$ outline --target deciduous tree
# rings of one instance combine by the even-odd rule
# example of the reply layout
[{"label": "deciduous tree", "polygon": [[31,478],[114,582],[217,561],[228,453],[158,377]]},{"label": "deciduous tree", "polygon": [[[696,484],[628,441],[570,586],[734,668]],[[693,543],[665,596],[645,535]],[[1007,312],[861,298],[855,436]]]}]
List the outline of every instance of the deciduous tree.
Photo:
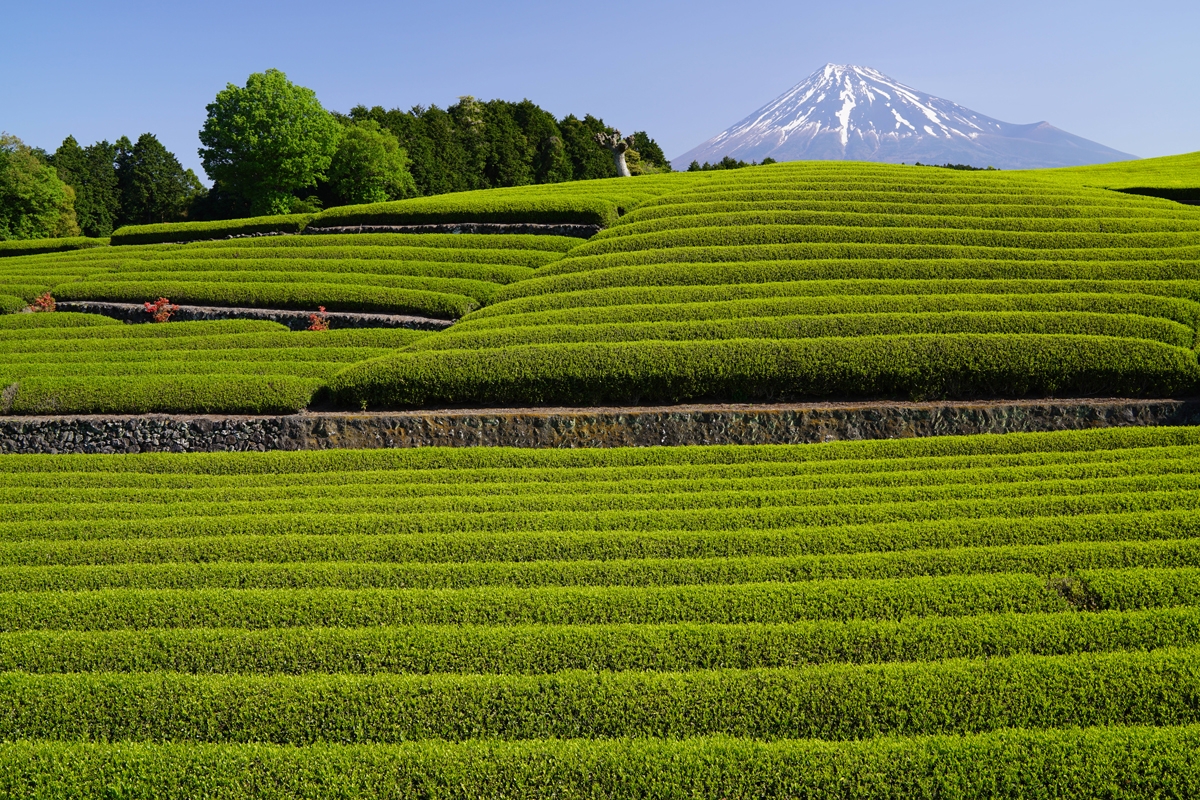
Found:
[{"label": "deciduous tree", "polygon": [[408,160],[405,152],[394,135],[384,130],[375,121],[367,120],[347,127],[329,166],[329,183],[338,202],[347,204],[382,202],[414,195],[417,191],[412,176],[408,170]]},{"label": "deciduous tree", "polygon": [[250,75],[244,88],[229,84],[207,108],[208,116],[199,135],[203,146],[199,151],[205,171],[223,190],[246,198],[253,214],[288,213],[296,190],[313,187],[324,178],[338,145],[342,129],[332,115],[323,108],[312,90],[290,82],[282,71],[272,69]]},{"label": "deciduous tree", "polygon": [[74,190],[58,177],[55,168],[45,163],[32,148],[28,147],[18,137],[0,133],[0,240],[49,238],[75,236],[80,233],[74,210]]}]

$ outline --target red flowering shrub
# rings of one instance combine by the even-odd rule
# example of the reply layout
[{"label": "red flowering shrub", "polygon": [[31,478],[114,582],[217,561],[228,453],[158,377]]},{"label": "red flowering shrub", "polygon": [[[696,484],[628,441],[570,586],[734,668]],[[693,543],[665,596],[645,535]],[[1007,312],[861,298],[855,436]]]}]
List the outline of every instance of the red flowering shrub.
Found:
[{"label": "red flowering shrub", "polygon": [[169,299],[160,296],[156,301],[144,303],[146,313],[152,314],[154,322],[167,322],[171,316],[179,307],[170,303]]},{"label": "red flowering shrub", "polygon": [[320,306],[317,313],[310,314],[309,319],[310,323],[307,329],[309,331],[324,331],[329,330],[329,324],[327,315],[326,315],[324,306]]},{"label": "red flowering shrub", "polygon": [[29,307],[32,312],[52,312],[56,310],[56,301],[48,291],[37,297]]}]

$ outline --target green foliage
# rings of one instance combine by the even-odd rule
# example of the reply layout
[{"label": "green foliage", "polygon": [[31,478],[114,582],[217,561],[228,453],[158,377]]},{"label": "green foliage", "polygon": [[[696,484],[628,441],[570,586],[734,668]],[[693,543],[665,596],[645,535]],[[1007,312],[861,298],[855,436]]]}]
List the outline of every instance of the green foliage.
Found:
[{"label": "green foliage", "polygon": [[255,216],[290,213],[292,192],[312,186],[325,177],[341,135],[341,128],[333,117],[323,109],[312,90],[291,83],[283,72],[273,69],[250,75],[244,88],[229,83],[206,108],[208,116],[199,135],[203,148],[199,151],[205,171],[224,190],[244,199]]},{"label": "green foliage", "polygon": [[75,237],[80,234],[74,208],[75,197],[73,189],[59,178],[54,168],[43,163],[36,154],[17,137],[0,133],[0,241]]},{"label": "green foliage", "polygon": [[0,257],[71,251],[105,246],[109,244],[109,239],[94,239],[83,237],[70,237],[71,238],[23,240],[12,240],[0,241]]},{"label": "green foliage", "polygon": [[371,119],[346,127],[329,167],[328,181],[340,204],[379,203],[403,198],[416,194],[416,186],[408,169],[408,157],[395,137]]},{"label": "green foliage", "polygon": [[660,322],[524,325],[448,331],[423,343],[419,348],[428,350],[498,348],[530,344],[659,340],[779,339],[925,334],[984,333],[1083,335],[1146,339],[1190,350],[1195,340],[1195,330],[1174,321],[1151,319],[1137,315],[1106,314],[1087,312],[963,312],[950,312],[835,314]]},{"label": "green foliage", "polygon": [[[317,380],[285,376],[191,375],[161,375],[141,376],[135,371],[123,377],[37,377],[25,378],[9,384],[11,399],[6,396],[4,414],[85,414],[208,413],[282,414],[294,413],[305,407],[321,383]],[[78,375],[79,368],[63,372]],[[169,372],[179,369],[174,365]]]},{"label": "green foliage", "polygon": [[526,676],[303,675],[299,676],[137,675],[0,675],[0,690],[13,704],[0,723],[3,738],[165,742],[394,743],[417,740],[686,737],[721,735],[755,739],[797,738],[848,741],[883,735],[967,735],[1011,728],[1052,728],[1113,725],[1194,725],[1200,713],[1189,700],[1199,688],[1196,649],[1165,649],[1149,653],[1073,654],[905,664],[820,666],[796,669],[695,671],[679,673],[579,672]]},{"label": "green foliage", "polygon": [[240,281],[215,283],[196,275],[185,276],[200,280],[178,280],[168,275],[150,280],[108,281],[87,281],[64,284],[56,288],[59,300],[97,300],[138,303],[157,296],[169,297],[173,302],[186,304],[307,310],[323,305],[332,310],[413,314],[444,319],[455,319],[478,307],[478,302],[464,295],[425,290],[342,283]]},{"label": "green foliage", "polygon": [[115,165],[118,157],[118,148],[104,140],[82,149],[73,136],[68,136],[48,161],[57,171],[60,178],[74,189],[77,220],[84,235],[90,237],[108,237],[114,229],[120,217],[121,194]]},{"label": "green foliage", "polygon": [[340,207],[327,210],[317,216],[312,223],[314,228],[359,225],[404,225],[439,224],[463,222],[610,225],[618,219],[617,206],[609,200],[563,193],[553,196],[530,193],[479,192],[455,194],[448,197],[418,198],[387,203]]},{"label": "green foliage", "polygon": [[876,336],[828,339],[703,341],[528,345],[488,351],[450,350],[402,355],[349,368],[333,384],[335,397],[345,405],[387,408],[445,404],[546,404],[599,405],[630,402],[673,403],[717,398],[740,401],[864,397],[925,398],[1113,393],[1129,396],[1170,395],[1193,390],[1200,375],[1192,352],[1152,342],[1081,336],[1002,334],[948,334],[936,336]]},{"label": "green foliage", "polygon": [[[601,121],[589,115],[582,122],[571,114],[560,121],[527,99],[517,103],[498,100],[480,101],[466,95],[447,109],[417,106],[407,112],[359,106],[351,110],[349,119],[357,122],[370,120],[393,132],[409,156],[418,195],[430,195],[488,188],[501,188],[616,176],[611,157],[595,142],[594,133],[613,131]],[[657,157],[653,140],[647,139],[652,159]]]},{"label": "green foliage", "polygon": [[134,144],[126,137],[120,137],[115,146],[115,173],[120,195],[120,225],[141,225],[170,222],[182,218],[193,199],[205,191],[192,170],[184,170],[175,156],[171,153],[151,133],[143,133]]},{"label": "green foliage", "polygon": [[257,233],[300,233],[313,218],[312,214],[261,217],[217,222],[183,222],[124,226],[113,233],[110,243],[114,246],[196,241],[207,239],[217,239]]},{"label": "green foliage", "polygon": [[947,796],[1034,799],[1066,797],[1093,800],[1192,796],[1200,783],[1193,754],[1200,743],[1200,727],[1109,727],[1039,731],[1013,730],[971,736],[891,737],[836,743],[803,740],[753,741],[721,737],[659,740],[575,740],[420,742],[391,746],[322,744],[302,749],[264,744],[194,746],[185,744],[44,742],[16,742],[0,745],[0,787],[12,794],[50,794],[66,783],[78,797],[234,798],[259,797],[348,798],[427,798],[433,786],[440,797],[466,799],[500,794],[530,798],[659,798],[712,797],[751,798],[768,796],[941,798]]}]

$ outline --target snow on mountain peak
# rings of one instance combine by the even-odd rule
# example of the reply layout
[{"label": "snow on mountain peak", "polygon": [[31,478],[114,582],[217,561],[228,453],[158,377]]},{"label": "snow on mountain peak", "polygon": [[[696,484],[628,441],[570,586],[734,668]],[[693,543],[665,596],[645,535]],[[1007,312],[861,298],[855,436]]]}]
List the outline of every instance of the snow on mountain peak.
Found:
[{"label": "snow on mountain peak", "polygon": [[829,63],[743,120],[675,160],[676,169],[693,161],[717,161],[726,156],[753,161],[769,156],[779,160],[829,159],[897,162],[918,160],[947,161],[1012,168],[1096,163],[1133,157],[1059,130],[1045,123],[1014,126],[905,85],[870,67]]}]

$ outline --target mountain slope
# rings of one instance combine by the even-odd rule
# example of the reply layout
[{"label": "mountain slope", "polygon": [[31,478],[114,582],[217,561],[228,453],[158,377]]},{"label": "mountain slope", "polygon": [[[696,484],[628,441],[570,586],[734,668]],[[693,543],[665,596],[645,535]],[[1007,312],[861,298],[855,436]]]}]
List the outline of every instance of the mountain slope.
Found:
[{"label": "mountain slope", "polygon": [[872,68],[830,64],[722,133],[672,161],[676,169],[685,168],[693,160],[715,162],[726,156],[744,160],[847,160],[887,162],[948,162],[1011,169],[1075,166],[1136,158],[1061,130],[1045,122],[1019,125],[1003,122],[897,82]]}]

